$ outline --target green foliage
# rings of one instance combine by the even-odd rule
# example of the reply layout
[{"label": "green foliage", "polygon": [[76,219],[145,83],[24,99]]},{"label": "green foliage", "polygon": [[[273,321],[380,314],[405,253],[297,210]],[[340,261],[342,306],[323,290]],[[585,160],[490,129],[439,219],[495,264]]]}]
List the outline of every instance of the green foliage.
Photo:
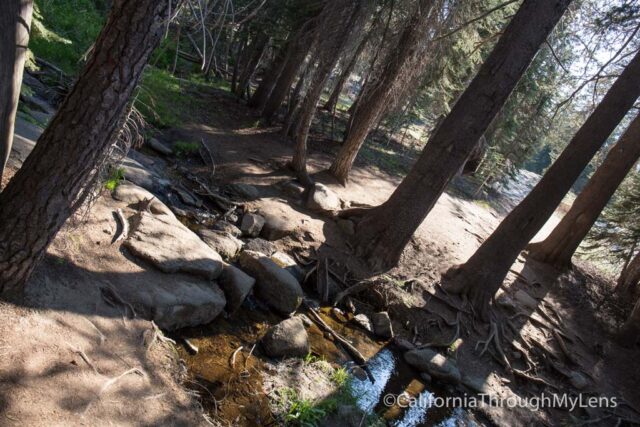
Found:
[{"label": "green foliage", "polygon": [[83,56],[95,41],[106,20],[105,12],[96,7],[96,2],[92,0],[35,0],[31,35],[29,45],[30,50],[37,56],[53,63],[67,73],[76,74],[79,70]]},{"label": "green foliage", "polygon": [[176,141],[173,146],[173,150],[174,154],[178,157],[187,157],[198,153],[200,146],[197,142]]},{"label": "green foliage", "polygon": [[118,168],[112,170],[108,178],[105,183],[105,188],[110,191],[114,191],[120,183],[124,178],[124,168]]}]

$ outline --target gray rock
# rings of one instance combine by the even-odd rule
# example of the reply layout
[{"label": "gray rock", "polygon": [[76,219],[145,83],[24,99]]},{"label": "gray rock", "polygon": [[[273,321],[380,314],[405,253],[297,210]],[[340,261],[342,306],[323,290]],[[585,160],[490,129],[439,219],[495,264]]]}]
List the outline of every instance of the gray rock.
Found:
[{"label": "gray rock", "polygon": [[165,215],[174,216],[170,209],[153,194],[146,190],[134,184],[121,184],[117,186],[112,195],[114,199],[130,204],[136,204],[150,199],[149,210],[153,213],[159,215]]},{"label": "gray rock", "polygon": [[241,270],[232,265],[227,264],[224,267],[221,275],[218,280],[219,285],[223,289],[227,302],[227,311],[230,313],[234,313],[242,304],[253,288],[255,283],[255,279],[245,273]]},{"label": "gray rock", "polygon": [[373,328],[376,335],[384,339],[389,339],[393,338],[393,331],[391,321],[387,312],[380,312],[372,315],[371,317],[371,321]]},{"label": "gray rock", "polygon": [[416,349],[416,346],[411,342],[405,339],[396,336],[395,338],[394,336],[393,343],[402,351],[408,351]]},{"label": "gray rock", "polygon": [[212,229],[216,231],[220,231],[228,233],[234,236],[235,237],[240,237],[242,233],[240,229],[234,225],[226,221],[225,221],[220,220],[213,224]]},{"label": "gray rock", "polygon": [[141,187],[153,193],[163,189],[166,187],[166,181],[162,180],[155,174],[140,163],[140,162],[128,157],[123,160],[121,167],[124,172],[124,176],[126,180],[136,184]]},{"label": "gray rock", "polygon": [[173,330],[185,327],[196,326],[209,323],[221,313],[226,303],[224,294],[216,284],[196,279],[184,280],[171,277],[158,283],[146,283],[144,287],[137,286],[133,287],[119,287],[118,291],[121,297],[137,307],[144,317],[155,321],[159,327],[169,330]]},{"label": "gray rock", "polygon": [[287,271],[279,267],[270,259],[261,253],[244,250],[240,255],[239,261],[241,268],[256,279],[256,286],[255,284],[256,295],[270,306],[283,314],[288,315],[292,313],[298,308],[302,301],[303,295],[302,289],[298,281]]},{"label": "gray rock", "polygon": [[243,216],[241,224],[240,229],[245,236],[256,237],[259,235],[265,222],[264,218],[257,214],[248,213]]},{"label": "gray rock", "polygon": [[341,201],[337,194],[324,185],[316,182],[314,189],[309,194],[306,205],[311,210],[322,212],[331,212],[341,210]]},{"label": "gray rock", "polygon": [[420,375],[421,379],[427,383],[429,383],[433,380],[432,379],[431,375],[425,372],[421,372]]},{"label": "gray rock", "polygon": [[589,383],[586,377],[581,373],[576,371],[572,371],[568,377],[569,381],[573,387],[579,390],[581,390],[587,387],[588,383]]},{"label": "gray rock", "polygon": [[519,303],[523,306],[529,309],[534,310],[538,307],[538,301],[526,292],[522,290],[518,290],[514,295],[515,301]]},{"label": "gray rock", "polygon": [[264,224],[260,234],[265,240],[273,241],[278,240],[295,233],[296,226],[292,222],[268,213],[267,215],[264,215]]},{"label": "gray rock", "polygon": [[305,357],[309,352],[309,347],[308,336],[302,320],[297,316],[285,320],[270,328],[261,341],[266,353],[271,357]]},{"label": "gray rock", "polygon": [[461,381],[461,375],[459,370],[452,362],[442,355],[430,349],[424,349],[407,351],[404,355],[406,362],[421,372],[425,372],[435,378],[448,383],[457,384]]},{"label": "gray rock", "polygon": [[351,236],[355,234],[355,225],[353,221],[346,219],[338,218],[336,221],[337,226],[341,229],[344,234]]},{"label": "gray rock", "polygon": [[260,193],[258,189],[254,186],[249,184],[241,183],[233,183],[227,185],[224,189],[235,194],[242,198],[250,200],[254,200],[260,197]]},{"label": "gray rock", "polygon": [[263,239],[259,238],[254,238],[256,239],[251,239],[247,241],[244,247],[245,251],[246,250],[263,253],[268,256],[270,256],[277,251],[277,247],[272,243]]},{"label": "gray rock", "polygon": [[165,216],[155,216],[146,212],[143,212],[133,218],[132,231],[124,244],[133,254],[150,262],[162,271],[169,273],[183,272],[197,275],[209,279],[215,279],[220,275],[223,265],[220,255],[204,243],[199,237],[173,217]]},{"label": "gray rock", "polygon": [[179,197],[182,202],[187,205],[199,208],[203,206],[203,202],[196,196],[186,189],[175,186],[171,189],[173,189]]},{"label": "gray rock", "polygon": [[353,322],[365,330],[371,333],[373,333],[373,327],[369,318],[364,314],[358,314],[353,317]]},{"label": "gray rock", "polygon": [[244,243],[229,233],[205,229],[198,231],[198,234],[203,241],[211,248],[227,260],[231,260],[235,258],[242,249]]},{"label": "gray rock", "polygon": [[152,149],[160,154],[167,156],[171,155],[173,152],[171,148],[166,145],[155,138],[151,138],[145,142]]}]

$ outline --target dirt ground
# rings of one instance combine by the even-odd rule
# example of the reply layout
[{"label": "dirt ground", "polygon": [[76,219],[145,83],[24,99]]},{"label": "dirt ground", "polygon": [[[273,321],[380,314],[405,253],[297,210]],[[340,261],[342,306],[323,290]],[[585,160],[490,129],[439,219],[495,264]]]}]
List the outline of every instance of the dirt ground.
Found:
[{"label": "dirt ground", "polygon": [[[110,244],[114,230],[113,208],[123,207],[106,195],[77,223],[70,223],[58,236],[28,285],[24,305],[1,304],[0,312],[0,425],[204,425],[202,406],[181,360],[186,354],[157,341],[149,347],[144,341],[154,334],[152,323],[132,317],[125,307],[108,305],[98,292],[101,283],[161,280],[162,274],[129,258],[118,246]],[[527,397],[550,391],[577,393],[561,371],[580,371],[589,379],[583,394],[617,396],[627,402],[614,412],[577,410],[570,415],[565,409],[510,409],[488,406],[479,411],[481,423],[491,425],[629,425],[640,416],[639,371],[635,369],[638,353],[612,343],[610,333],[620,320],[620,311],[608,299],[612,286],[586,265],[569,274],[561,274],[520,257],[503,286],[504,295],[514,299],[517,290],[524,290],[537,301],[538,307],[530,307],[523,318],[501,308],[495,313],[503,332],[502,346],[515,367],[526,370],[525,358],[532,358],[528,379],[508,373],[493,347],[480,357],[476,342],[487,338],[489,325],[476,324],[466,315],[461,315],[460,344],[455,356],[462,371],[480,380],[491,395]],[[281,137],[275,128],[255,128],[256,118],[242,103],[222,92],[207,93],[214,107],[183,129],[164,132],[163,139],[203,140],[214,155],[216,183],[244,182],[258,187],[261,197],[247,204],[249,209],[282,216],[303,231],[304,239],[285,239],[278,248],[301,255],[309,255],[311,247],[331,257],[352,284],[366,272],[352,256],[346,237],[333,220],[308,211],[296,197],[286,196],[278,185],[293,178],[283,165],[292,152],[292,143]],[[465,261],[498,224],[502,215],[487,205],[445,193],[414,236],[398,267],[381,277],[375,287],[358,298],[372,310],[388,309],[397,335],[416,344],[451,338],[456,328],[451,325],[458,314],[450,305],[463,306],[463,302],[438,290],[439,272],[448,266]],[[322,171],[328,167],[334,147],[319,139],[310,141],[309,168],[315,179],[324,183],[350,204],[377,205],[387,198],[401,179],[376,168],[358,164],[347,187],[338,186]],[[567,344],[575,359],[570,361],[551,331],[556,323],[572,338]],[[229,425],[241,424],[237,410],[227,420]],[[239,335],[220,348],[237,348]],[[537,238],[553,228],[553,218]],[[520,352],[512,343],[526,348]]]}]

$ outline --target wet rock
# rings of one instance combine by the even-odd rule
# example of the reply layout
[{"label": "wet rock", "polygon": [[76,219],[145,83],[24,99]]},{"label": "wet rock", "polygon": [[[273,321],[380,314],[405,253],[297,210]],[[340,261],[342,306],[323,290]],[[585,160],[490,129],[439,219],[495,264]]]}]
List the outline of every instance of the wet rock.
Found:
[{"label": "wet rock", "polygon": [[538,301],[526,292],[522,290],[518,290],[514,295],[514,299],[523,306],[529,309],[534,310],[538,307]]},{"label": "wet rock", "polygon": [[414,344],[407,340],[396,336],[395,338],[394,336],[393,343],[402,351],[408,351],[416,349],[416,347]]},{"label": "wet rock", "polygon": [[264,216],[264,224],[261,231],[260,236],[267,240],[272,241],[278,240],[295,233],[295,226],[292,222],[276,216],[274,215],[268,214]]},{"label": "wet rock", "polygon": [[353,322],[365,330],[371,333],[373,333],[373,327],[369,318],[364,314],[358,314],[353,317]]},{"label": "wet rock", "polygon": [[242,304],[253,288],[255,283],[255,279],[245,273],[241,270],[232,265],[226,264],[218,280],[220,286],[224,292],[227,302],[227,312],[234,313]]},{"label": "wet rock", "polygon": [[300,284],[290,273],[281,268],[265,255],[257,252],[244,250],[240,255],[239,261],[241,268],[256,279],[255,290],[256,295],[270,306],[284,315],[288,315],[294,312],[302,302],[303,294]]},{"label": "wet rock", "polygon": [[587,387],[588,383],[588,381],[586,377],[581,373],[576,371],[572,371],[568,377],[569,381],[573,387],[579,390],[581,390]]},{"label": "wet rock", "polygon": [[128,184],[126,183],[118,185],[112,194],[112,197],[116,200],[131,204],[137,204],[143,202],[150,201],[149,206],[149,210],[153,213],[159,215],[165,215],[174,216],[170,209],[153,194],[143,188],[133,184]]},{"label": "wet rock", "polygon": [[146,212],[142,212],[133,218],[132,231],[128,239],[124,242],[124,246],[137,256],[151,263],[161,270],[167,273],[184,272],[194,274],[209,279],[216,279],[222,271],[223,264],[220,255],[203,242],[198,236],[173,217],[165,216],[155,216]]},{"label": "wet rock", "polygon": [[393,338],[393,331],[391,321],[387,312],[381,312],[371,315],[371,321],[373,328],[374,333],[378,336],[384,339],[389,339]]},{"label": "wet rock", "polygon": [[262,229],[265,222],[264,218],[260,215],[251,213],[248,213],[243,216],[241,224],[240,229],[245,236],[256,237],[259,235]]},{"label": "wet rock", "polygon": [[234,225],[226,221],[225,221],[220,220],[213,224],[212,229],[216,231],[219,231],[228,233],[235,237],[240,237],[242,233],[240,229]]},{"label": "wet rock", "polygon": [[346,219],[339,218],[336,221],[337,226],[341,229],[343,233],[349,236],[351,236],[355,234],[355,225],[353,221]]},{"label": "wet rock", "polygon": [[173,330],[205,324],[209,323],[221,313],[225,306],[226,302],[224,294],[216,284],[197,279],[189,280],[176,279],[172,277],[157,283],[146,283],[144,287],[137,286],[133,287],[119,287],[118,292],[121,297],[140,309],[144,317],[153,320],[161,329]]},{"label": "wet rock", "polygon": [[406,352],[404,355],[406,362],[421,372],[425,372],[435,378],[448,383],[456,384],[461,381],[461,374],[457,367],[449,360],[444,356],[428,348],[427,349],[413,350]]},{"label": "wet rock", "polygon": [[167,156],[171,155],[173,153],[170,147],[169,147],[155,138],[150,138],[150,139],[146,141],[146,145],[153,150],[160,154]]},{"label": "wet rock", "polygon": [[272,327],[265,335],[261,341],[265,351],[270,357],[305,357],[309,352],[309,347],[308,336],[302,320],[297,316],[285,320]]},{"label": "wet rock", "polygon": [[225,259],[230,260],[235,258],[242,249],[244,243],[229,233],[204,229],[199,231],[198,234],[203,241],[210,247],[221,255]]},{"label": "wet rock", "polygon": [[235,194],[244,199],[252,200],[256,199],[260,197],[260,193],[258,189],[254,186],[249,184],[241,183],[234,183],[228,184],[225,188],[225,190]]},{"label": "wet rock", "polygon": [[311,210],[322,212],[331,212],[341,210],[341,201],[337,194],[324,185],[319,183],[316,183],[313,190],[309,194],[306,205]]},{"label": "wet rock", "polygon": [[270,256],[277,251],[276,246],[272,243],[263,239],[259,238],[249,240],[245,245],[244,248],[246,250],[263,253],[268,256]]}]

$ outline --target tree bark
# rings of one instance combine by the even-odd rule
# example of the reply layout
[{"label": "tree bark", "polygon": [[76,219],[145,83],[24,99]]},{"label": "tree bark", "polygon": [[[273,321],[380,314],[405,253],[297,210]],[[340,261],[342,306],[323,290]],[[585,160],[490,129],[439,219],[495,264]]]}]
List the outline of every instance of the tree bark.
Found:
[{"label": "tree bark", "polygon": [[16,115],[30,31],[33,6],[32,0],[3,0],[0,6],[0,183],[4,172],[4,169],[11,153]]},{"label": "tree bark", "polygon": [[543,42],[569,5],[570,0],[525,0],[478,73],[447,116],[433,133],[417,162],[388,200],[382,205],[368,211],[358,224],[355,239],[356,252],[367,260],[374,271],[386,270],[397,264],[404,248],[432,208],[448,184],[464,164],[480,138],[501,108]]},{"label": "tree bark", "polygon": [[640,94],[640,53],[637,53],[604,97],[598,106],[574,136],[569,144],[526,198],[506,217],[492,234],[465,264],[451,269],[446,274],[451,280],[449,284],[451,290],[467,294],[478,312],[487,317],[489,303],[501,285],[509,269],[521,251],[547,221],[580,174],[624,117]]},{"label": "tree bark", "polygon": [[635,303],[631,313],[623,326],[619,330],[616,338],[619,343],[620,344],[625,347],[634,347],[640,340],[640,298]]},{"label": "tree bark", "polygon": [[553,265],[559,268],[570,268],[572,256],[597,219],[603,209],[640,156],[640,114],[631,123],[619,140],[610,150],[606,157],[572,205],[571,208],[547,238],[543,241],[528,245],[529,256],[539,261]]},{"label": "tree bark", "polygon": [[625,267],[620,275],[617,283],[616,292],[620,294],[624,297],[635,299],[639,297],[640,277],[640,252],[638,252],[628,265]]},{"label": "tree bark", "polygon": [[264,32],[260,32],[256,37],[250,47],[250,54],[245,65],[244,63],[240,74],[235,92],[241,98],[246,91],[250,84],[251,79],[266,49],[269,38]]},{"label": "tree bark", "polygon": [[428,23],[432,16],[431,9],[433,5],[433,0],[420,0],[412,18],[399,39],[396,48],[389,51],[380,74],[380,80],[364,86],[362,94],[353,112],[345,138],[329,171],[342,183],[346,184],[350,170],[356,157],[370,130],[377,122],[387,106],[395,92],[400,89],[407,89],[401,87],[407,76],[418,74],[422,64],[426,62],[422,56],[425,39],[430,29]]},{"label": "tree bark", "polygon": [[248,102],[248,106],[257,110],[262,111],[272,91],[275,86],[285,64],[285,54],[288,50],[287,44],[275,52],[274,58],[269,66],[255,92]]},{"label": "tree bark", "polygon": [[117,135],[131,95],[137,84],[152,52],[164,33],[171,10],[175,11],[178,2],[147,0],[114,0],[111,13],[95,44],[92,55],[71,91],[64,101],[21,168],[0,196],[0,294],[19,296],[29,275],[62,225],[86,199],[92,192],[100,167],[105,161]]}]

